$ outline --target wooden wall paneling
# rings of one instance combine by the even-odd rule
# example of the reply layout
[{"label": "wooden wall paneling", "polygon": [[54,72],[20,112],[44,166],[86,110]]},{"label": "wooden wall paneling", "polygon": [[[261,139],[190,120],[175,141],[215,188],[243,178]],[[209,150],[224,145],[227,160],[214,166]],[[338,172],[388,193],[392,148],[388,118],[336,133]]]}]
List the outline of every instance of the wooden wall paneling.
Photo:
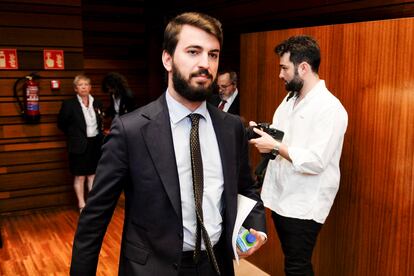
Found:
[{"label": "wooden wall paneling", "polygon": [[146,58],[144,34],[145,32],[145,25],[143,15],[143,1],[123,1],[125,2],[108,1],[104,2],[89,0],[84,2],[82,7],[83,13],[84,45],[84,64],[85,72],[92,78],[95,93],[101,93],[101,83],[104,76],[109,72],[115,71],[124,75],[127,79],[131,89],[135,95],[135,99],[138,105],[142,105],[147,102],[146,83]]},{"label": "wooden wall paneling", "polygon": [[[63,184],[67,184],[72,183],[72,177],[70,177],[70,174],[66,168],[62,169],[55,169],[35,171],[30,172],[1,174],[0,176],[0,180],[3,183],[0,189],[2,191],[10,191],[10,193],[19,194],[15,191],[15,187],[18,186],[21,195],[23,190],[28,189],[32,189],[41,187],[58,186]],[[31,195],[26,193],[27,197]],[[64,178],[61,177],[64,176]]]},{"label": "wooden wall paneling", "polygon": [[[17,48],[19,66],[19,70],[0,70],[0,184],[1,198],[0,213],[67,204],[73,203],[72,178],[69,174],[67,164],[66,142],[62,132],[57,129],[56,123],[57,115],[62,101],[74,95],[72,84],[73,77],[84,70],[81,4],[80,0],[66,0],[60,1],[38,0],[32,1],[19,0],[15,1],[0,1],[2,9],[0,13],[0,48]],[[35,71],[41,78],[37,80],[40,87],[39,94],[41,119],[38,124],[26,124],[22,117],[16,101],[13,96],[13,87],[17,79],[27,76]],[[65,70],[43,70],[43,53],[43,49],[64,49]],[[61,89],[57,91],[52,91],[49,84],[52,79],[61,80]],[[17,87],[20,94],[23,98],[22,82]]]},{"label": "wooden wall paneling", "polygon": [[5,125],[1,127],[0,132],[0,137],[8,139],[13,138],[33,137],[52,136],[57,136],[62,134],[58,128],[56,123],[47,123],[49,124],[43,123],[45,124],[33,124],[11,125]]},{"label": "wooden wall paneling", "polygon": [[38,195],[36,194],[25,197],[18,197],[6,199],[2,199],[0,202],[0,209],[2,213],[7,213],[26,210],[32,210],[50,207],[54,207],[74,204],[73,192],[69,191],[59,191],[53,190],[48,190],[50,194],[42,194]]},{"label": "wooden wall paneling", "polygon": [[[59,74],[58,78],[55,76],[46,77],[42,71],[42,77],[39,81],[39,87],[40,95],[41,99],[57,97],[64,95],[67,96],[71,96],[75,95],[73,88],[73,79],[71,76],[70,78]],[[13,87],[18,78],[0,78],[0,98],[9,100],[13,95]],[[59,78],[61,88],[55,91],[50,89],[50,80]],[[17,87],[21,90],[22,83]],[[19,78],[22,77],[19,72]]]},{"label": "wooden wall paneling", "polygon": [[53,6],[62,6],[66,7],[67,6],[71,7],[72,6],[77,7],[80,5],[80,1],[78,0],[60,0],[58,4],[57,4],[56,0],[16,0],[12,1],[8,0],[1,0],[0,3],[3,2],[5,3],[10,2],[18,3],[19,4],[23,4],[28,3],[36,5],[45,5],[50,7]]},{"label": "wooden wall paneling", "polygon": [[[65,16],[72,15],[79,15],[79,8],[81,4],[81,0],[66,0],[57,2],[56,0],[45,1],[33,0],[0,0],[1,7],[4,12],[12,13],[16,12],[19,14],[19,18],[24,20],[24,16],[21,18],[21,13],[28,14],[41,14],[45,16],[61,15]],[[22,24],[21,21],[6,21],[5,25],[17,25]],[[15,20],[20,20],[18,19],[12,19]]]},{"label": "wooden wall paneling", "polygon": [[40,163],[25,164],[19,165],[13,165],[5,167],[0,167],[0,174],[11,173],[31,172],[36,171],[46,170],[67,168],[68,166],[67,161],[66,159],[62,159],[60,160],[52,161]]},{"label": "wooden wall paneling", "polygon": [[0,46],[11,45],[18,46],[22,45],[39,46],[45,46],[49,48],[60,47],[82,47],[82,30],[44,29],[29,28],[9,27],[2,27],[0,30],[0,37],[4,37],[8,40],[0,40]]},{"label": "wooden wall paneling", "polygon": [[[349,124],[345,138],[341,163],[341,183],[339,192],[329,217],[321,232],[314,254],[314,267],[317,275],[410,275],[414,273],[411,261],[414,248],[413,235],[413,222],[410,218],[414,217],[414,178],[413,174],[414,160],[414,116],[411,111],[414,105],[414,98],[412,92],[414,90],[413,69],[406,60],[413,60],[414,18],[294,29],[242,35],[241,57],[252,57],[241,62],[242,66],[241,90],[253,97],[255,89],[264,95],[257,100],[256,110],[261,108],[266,117],[273,113],[278,104],[286,94],[282,83],[278,78],[278,61],[272,49],[279,42],[294,34],[308,34],[313,36],[320,42],[322,57],[320,72],[321,77],[326,80],[328,88],[339,98],[347,110],[349,117]],[[281,275],[283,263],[279,256],[281,247],[274,247],[273,239],[277,236],[271,236],[268,245],[250,259],[273,275]],[[249,120],[259,116],[242,96],[242,114]],[[263,99],[276,99],[277,103],[272,106],[265,103]],[[259,40],[266,41],[266,47],[260,47]],[[257,55],[258,51],[264,51],[262,56]],[[268,80],[263,80],[262,76],[268,76]],[[273,223],[269,219],[269,224],[273,229]],[[266,85],[256,79],[266,81]],[[256,55],[260,60],[253,60]]]},{"label": "wooden wall paneling", "polygon": [[0,145],[0,150],[5,152],[14,151],[21,151],[28,150],[43,149],[58,148],[62,148],[66,147],[66,142],[62,141],[52,141],[48,142],[28,143],[12,144],[4,145]]},{"label": "wooden wall paneling", "polygon": [[40,142],[54,141],[59,140],[63,140],[64,138],[63,133],[59,136],[47,136],[32,138],[33,137],[14,138],[4,139],[0,139],[0,145],[17,144],[21,143]]},{"label": "wooden wall paneling", "polygon": [[[10,25],[21,28],[44,28],[67,29],[81,29],[82,27],[79,14],[74,14],[68,15],[56,13],[54,14],[47,14],[49,13],[39,14],[38,12],[32,13],[26,10],[24,17],[22,17],[20,12],[4,12],[4,8],[0,13],[0,25],[6,26],[10,26]],[[53,26],[51,26],[50,22],[53,22]]]},{"label": "wooden wall paneling", "polygon": [[0,152],[0,167],[6,167],[15,165],[30,164],[42,163],[51,162],[58,162],[67,159],[67,153],[66,149],[52,149],[48,150],[36,150],[28,152],[23,151],[9,152]]}]

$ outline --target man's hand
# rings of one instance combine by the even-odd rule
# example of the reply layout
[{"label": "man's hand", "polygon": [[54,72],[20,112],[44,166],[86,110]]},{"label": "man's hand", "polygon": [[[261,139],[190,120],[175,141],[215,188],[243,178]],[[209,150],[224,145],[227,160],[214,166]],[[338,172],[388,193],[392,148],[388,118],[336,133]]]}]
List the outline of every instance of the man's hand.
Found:
[{"label": "man's hand", "polygon": [[257,123],[253,121],[249,121],[249,125],[250,127],[257,126]]},{"label": "man's hand", "polygon": [[[261,137],[254,139],[249,140],[249,143],[253,145],[257,148],[260,153],[268,153],[277,146],[278,146],[280,156],[291,162],[292,162],[291,158],[290,158],[287,145],[284,144],[276,140],[271,136],[267,133],[257,128],[253,128],[253,131],[261,136]],[[250,121],[248,126],[253,126],[257,125],[254,121]]]},{"label": "man's hand", "polygon": [[254,139],[252,139],[248,142],[253,145],[258,149],[260,153],[267,153],[271,151],[276,145],[277,141],[271,136],[265,132],[257,128],[253,128],[253,131],[261,136],[261,137]]},{"label": "man's hand", "polygon": [[237,252],[239,256],[240,260],[241,259],[245,258],[251,255],[258,250],[261,246],[265,244],[267,240],[265,236],[257,231],[251,228],[250,231],[250,233],[254,235],[256,237],[256,241],[255,245],[245,252],[241,252],[237,247]]}]

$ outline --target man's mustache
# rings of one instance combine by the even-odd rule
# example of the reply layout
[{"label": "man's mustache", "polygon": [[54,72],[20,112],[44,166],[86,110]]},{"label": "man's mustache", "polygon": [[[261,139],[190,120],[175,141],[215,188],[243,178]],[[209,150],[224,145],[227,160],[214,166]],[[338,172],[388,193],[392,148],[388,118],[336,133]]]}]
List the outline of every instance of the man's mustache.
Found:
[{"label": "man's mustache", "polygon": [[208,77],[206,78],[213,79],[213,77],[209,72],[207,69],[201,69],[196,72],[190,74],[191,79],[193,77],[194,77],[202,76],[203,75]]}]

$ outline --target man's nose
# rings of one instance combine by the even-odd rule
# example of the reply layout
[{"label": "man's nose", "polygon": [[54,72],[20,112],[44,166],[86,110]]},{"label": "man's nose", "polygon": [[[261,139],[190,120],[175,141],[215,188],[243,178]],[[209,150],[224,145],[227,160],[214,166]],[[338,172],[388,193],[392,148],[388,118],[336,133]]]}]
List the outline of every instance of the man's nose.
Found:
[{"label": "man's nose", "polygon": [[204,53],[200,55],[199,63],[198,66],[204,68],[209,68],[210,63],[209,62],[209,57],[208,53]]}]

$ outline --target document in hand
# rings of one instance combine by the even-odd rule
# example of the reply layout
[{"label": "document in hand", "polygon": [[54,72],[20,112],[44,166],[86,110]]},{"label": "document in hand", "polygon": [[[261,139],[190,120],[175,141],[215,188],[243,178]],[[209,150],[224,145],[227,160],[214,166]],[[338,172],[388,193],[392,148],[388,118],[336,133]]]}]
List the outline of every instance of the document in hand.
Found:
[{"label": "document in hand", "polygon": [[256,201],[245,196],[239,194],[238,196],[237,207],[237,214],[232,236],[232,243],[235,259],[238,265],[239,263],[239,257],[237,253],[236,247],[236,242],[238,233],[243,223],[256,204],[257,203]]}]

